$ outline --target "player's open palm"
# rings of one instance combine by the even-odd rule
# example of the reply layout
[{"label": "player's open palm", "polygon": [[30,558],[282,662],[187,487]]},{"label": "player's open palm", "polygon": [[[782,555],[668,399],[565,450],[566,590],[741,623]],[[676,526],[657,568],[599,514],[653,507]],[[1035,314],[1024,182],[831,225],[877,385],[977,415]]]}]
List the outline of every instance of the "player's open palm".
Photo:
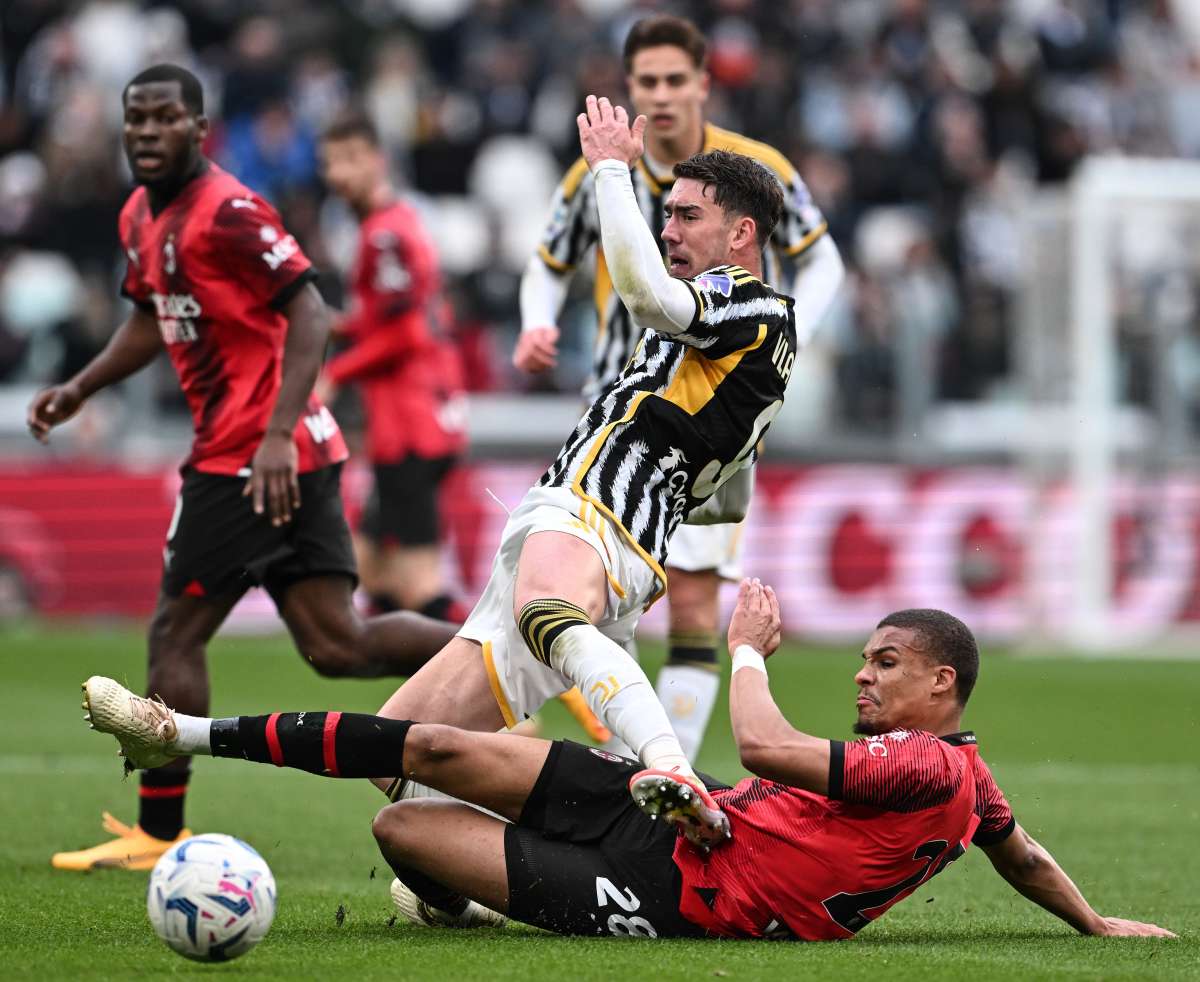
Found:
[{"label": "player's open palm", "polygon": [[1114,917],[1102,917],[1104,928],[1093,933],[1101,936],[1122,937],[1155,937],[1176,938],[1176,934],[1166,929],[1153,924]]},{"label": "player's open palm", "polygon": [[742,645],[749,645],[765,657],[771,655],[781,644],[781,616],[777,598],[772,588],[761,584],[757,579],[746,578],[741,581],[737,603],[730,622],[727,639],[730,653]]},{"label": "player's open palm", "polygon": [[53,427],[71,418],[78,411],[84,400],[76,388],[68,383],[41,390],[32,400],[27,411],[27,426],[31,434],[42,443],[48,442],[49,432]]},{"label": "player's open palm", "polygon": [[607,98],[588,95],[586,99],[586,112],[579,114],[577,118],[582,152],[590,168],[605,159],[620,160],[631,166],[644,154],[644,133],[647,123],[645,115],[639,115],[631,126],[625,109],[620,106],[614,108]]}]

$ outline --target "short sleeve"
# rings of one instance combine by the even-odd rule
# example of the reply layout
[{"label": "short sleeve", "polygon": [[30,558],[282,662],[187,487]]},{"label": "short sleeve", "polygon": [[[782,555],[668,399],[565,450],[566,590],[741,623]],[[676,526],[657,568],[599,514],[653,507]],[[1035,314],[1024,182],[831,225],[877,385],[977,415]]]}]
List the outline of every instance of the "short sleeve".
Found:
[{"label": "short sleeve", "polygon": [[122,249],[125,254],[127,263],[120,290],[123,295],[136,304],[145,308],[152,308],[152,291],[142,278],[141,260],[134,240],[132,210],[132,203],[127,203],[123,209],[118,222],[118,232]]},{"label": "short sleeve", "polygon": [[931,734],[904,730],[895,730],[884,734],[850,742],[832,741],[828,797],[851,804],[864,805],[897,812],[914,812],[944,804],[952,798],[963,779],[967,763],[965,757],[948,747]]},{"label": "short sleeve", "polygon": [[538,249],[538,255],[554,272],[565,273],[572,271],[582,260],[588,251],[598,241],[600,233],[593,180],[585,160],[580,159],[566,174],[556,190],[551,213],[543,232]]},{"label": "short sleeve", "polygon": [[755,343],[760,338],[762,324],[788,318],[789,303],[748,272],[736,266],[721,266],[708,271],[692,279],[683,281],[692,291],[697,309],[692,322],[685,332],[673,335],[671,339],[696,348],[709,358],[719,358]]},{"label": "short sleeve", "polygon": [[227,199],[220,204],[214,216],[211,241],[216,260],[253,293],[256,298],[278,309],[294,296],[302,285],[315,277],[311,264],[293,236],[287,232],[278,213],[267,201],[253,194]]},{"label": "short sleeve", "polygon": [[988,846],[997,844],[1005,840],[1015,828],[1016,822],[1009,804],[996,783],[989,769],[982,759],[978,759],[976,765],[976,811],[980,818],[980,824],[972,839],[973,844],[980,846]]},{"label": "short sleeve", "polygon": [[784,194],[784,212],[772,235],[772,243],[787,257],[798,257],[808,250],[827,230],[828,226],[825,218],[813,200],[810,191],[798,172],[793,169],[787,179],[782,181]]}]

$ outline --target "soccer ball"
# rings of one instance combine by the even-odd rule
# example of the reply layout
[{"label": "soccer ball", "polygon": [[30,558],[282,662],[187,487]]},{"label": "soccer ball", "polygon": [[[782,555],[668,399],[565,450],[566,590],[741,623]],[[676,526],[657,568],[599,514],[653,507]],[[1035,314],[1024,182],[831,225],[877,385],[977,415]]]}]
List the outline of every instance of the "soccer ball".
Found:
[{"label": "soccer ball", "polygon": [[148,917],[158,936],[175,951],[188,958],[200,961],[221,961],[236,958],[253,948],[268,932],[276,911],[276,885],[266,861],[248,844],[230,835],[208,834],[189,837],[162,855],[151,872],[147,896]]}]

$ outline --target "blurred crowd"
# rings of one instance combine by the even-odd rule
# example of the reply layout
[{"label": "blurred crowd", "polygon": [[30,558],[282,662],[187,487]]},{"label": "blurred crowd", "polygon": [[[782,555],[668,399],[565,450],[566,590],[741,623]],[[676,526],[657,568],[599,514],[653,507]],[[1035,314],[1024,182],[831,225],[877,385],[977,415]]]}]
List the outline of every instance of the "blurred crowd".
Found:
[{"label": "blurred crowd", "polygon": [[[544,220],[553,186],[578,151],[573,117],[587,91],[620,97],[624,83],[619,47],[632,20],[665,9],[695,18],[711,39],[712,121],[774,144],[796,162],[828,220],[851,274],[819,342],[827,357],[829,418],[851,426],[887,430],[896,414],[897,371],[916,364],[932,400],[1001,398],[1011,377],[1014,308],[1022,270],[1018,210],[1038,186],[1064,182],[1083,156],[1096,151],[1158,156],[1200,156],[1200,3],[1182,0],[706,0],[670,4],[615,0],[251,0],[4,0],[0,74],[0,384],[50,381],[68,375],[103,344],[120,314],[116,215],[130,187],[119,144],[121,86],[143,66],[160,60],[181,63],[201,76],[214,129],[208,151],[218,162],[274,201],[324,276],[323,287],[333,303],[354,241],[351,217],[320,185],[315,139],[333,115],[350,103],[362,104],[376,120],[404,183],[425,209],[442,255],[473,388],[576,387],[586,367],[586,301],[575,303],[570,356],[550,383],[516,378],[508,360],[517,326],[516,283]],[[174,387],[164,372],[159,389],[168,406]]]}]

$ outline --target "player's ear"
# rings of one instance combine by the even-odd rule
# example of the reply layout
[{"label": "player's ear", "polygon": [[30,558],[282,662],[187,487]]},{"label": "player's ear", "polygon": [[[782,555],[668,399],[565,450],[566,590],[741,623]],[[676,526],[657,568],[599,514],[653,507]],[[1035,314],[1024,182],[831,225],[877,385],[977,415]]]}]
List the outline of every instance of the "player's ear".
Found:
[{"label": "player's ear", "polygon": [[210,122],[206,115],[201,114],[196,116],[196,122],[195,131],[196,141],[198,146],[203,144],[209,135],[210,131]]},{"label": "player's ear", "polygon": [[733,224],[731,246],[734,251],[739,251],[755,243],[757,235],[757,228],[754,219],[747,215],[737,216]]},{"label": "player's ear", "polygon": [[949,665],[940,665],[935,667],[934,672],[934,681],[932,689],[934,693],[950,692],[954,689],[957,674],[955,668]]},{"label": "player's ear", "polygon": [[707,70],[700,71],[699,88],[699,98],[702,103],[707,101],[710,91],[710,85],[711,77]]}]

